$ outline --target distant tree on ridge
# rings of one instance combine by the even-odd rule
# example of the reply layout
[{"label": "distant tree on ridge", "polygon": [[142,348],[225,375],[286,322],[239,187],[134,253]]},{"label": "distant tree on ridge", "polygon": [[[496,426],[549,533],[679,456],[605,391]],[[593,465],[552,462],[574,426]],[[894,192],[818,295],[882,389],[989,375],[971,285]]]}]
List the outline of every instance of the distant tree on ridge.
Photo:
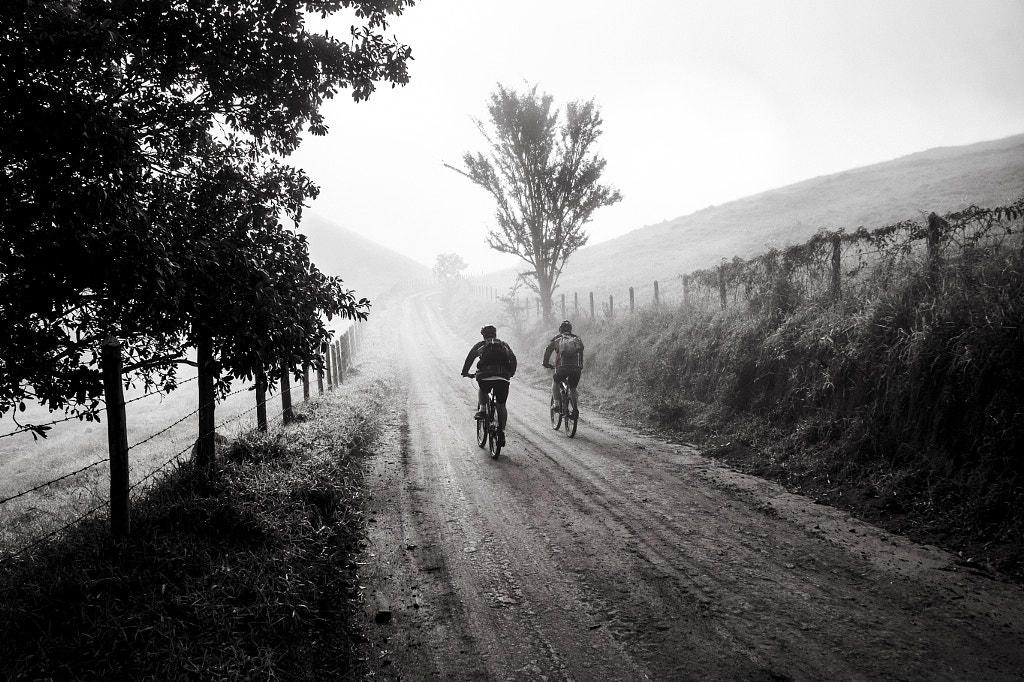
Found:
[{"label": "distant tree on ridge", "polygon": [[458,254],[452,253],[443,253],[437,255],[435,264],[433,268],[433,273],[436,278],[446,281],[459,277],[461,272],[467,268],[468,266]]},{"label": "distant tree on ridge", "polygon": [[552,299],[560,275],[569,257],[587,242],[589,236],[583,228],[596,210],[622,200],[619,191],[599,181],[607,163],[593,148],[600,134],[603,120],[594,101],[567,103],[563,122],[559,110],[552,110],[552,95],[537,92],[537,85],[522,94],[499,84],[489,103],[490,127],[475,121],[488,146],[487,153],[465,153],[462,168],[445,165],[489,192],[497,204],[495,216],[499,226],[488,233],[487,244],[496,251],[516,255],[530,265],[532,270],[522,274],[525,284],[540,296],[545,321],[552,321]]}]

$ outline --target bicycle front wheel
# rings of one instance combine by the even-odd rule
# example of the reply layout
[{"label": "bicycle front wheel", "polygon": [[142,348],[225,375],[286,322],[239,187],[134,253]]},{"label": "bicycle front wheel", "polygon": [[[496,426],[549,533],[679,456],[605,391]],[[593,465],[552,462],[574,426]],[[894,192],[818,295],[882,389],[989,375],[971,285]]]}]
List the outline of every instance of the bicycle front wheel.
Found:
[{"label": "bicycle front wheel", "polygon": [[578,412],[576,403],[570,396],[567,400],[567,407],[564,419],[564,428],[568,437],[572,438],[576,434],[578,419]]},{"label": "bicycle front wheel", "polygon": [[550,399],[550,419],[552,428],[556,430],[560,428],[562,419],[559,408],[553,396]]}]

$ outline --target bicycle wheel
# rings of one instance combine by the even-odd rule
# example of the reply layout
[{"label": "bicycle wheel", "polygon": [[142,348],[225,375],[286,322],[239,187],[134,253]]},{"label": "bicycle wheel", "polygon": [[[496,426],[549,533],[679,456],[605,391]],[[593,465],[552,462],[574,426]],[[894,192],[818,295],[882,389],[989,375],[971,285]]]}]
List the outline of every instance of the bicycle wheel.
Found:
[{"label": "bicycle wheel", "polygon": [[489,430],[489,444],[490,454],[492,458],[498,458],[501,449],[501,446],[498,441],[498,427],[496,419],[491,424]]},{"label": "bicycle wheel", "polygon": [[575,436],[578,420],[578,414],[575,401],[568,395],[566,402],[566,411],[564,419],[564,428],[567,435],[571,438]]},{"label": "bicycle wheel", "polygon": [[561,414],[553,396],[550,399],[550,420],[553,429],[558,430],[561,424]]},{"label": "bicycle wheel", "polygon": [[488,437],[488,427],[489,421],[481,419],[476,419],[476,436],[478,445],[482,448],[486,446]]}]

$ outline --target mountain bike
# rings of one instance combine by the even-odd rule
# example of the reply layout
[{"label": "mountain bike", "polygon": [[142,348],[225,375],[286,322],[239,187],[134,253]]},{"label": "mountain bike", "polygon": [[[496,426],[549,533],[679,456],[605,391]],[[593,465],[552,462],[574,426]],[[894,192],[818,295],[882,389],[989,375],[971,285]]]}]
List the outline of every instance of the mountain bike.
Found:
[{"label": "mountain bike", "polygon": [[[476,436],[478,445],[482,448],[489,447],[489,451],[492,458],[498,458],[502,446],[499,443],[499,426],[496,401],[493,390],[487,391],[487,400],[484,410],[486,416],[485,419],[476,419]],[[475,378],[476,373],[469,373],[468,378]]]},{"label": "mountain bike", "polygon": [[[556,430],[563,426],[567,436],[571,438],[575,436],[578,423],[578,406],[572,398],[571,392],[566,379],[562,379],[559,383],[560,405],[556,404],[553,394],[550,400],[550,417],[552,428]],[[554,369],[550,364],[547,368]]]}]

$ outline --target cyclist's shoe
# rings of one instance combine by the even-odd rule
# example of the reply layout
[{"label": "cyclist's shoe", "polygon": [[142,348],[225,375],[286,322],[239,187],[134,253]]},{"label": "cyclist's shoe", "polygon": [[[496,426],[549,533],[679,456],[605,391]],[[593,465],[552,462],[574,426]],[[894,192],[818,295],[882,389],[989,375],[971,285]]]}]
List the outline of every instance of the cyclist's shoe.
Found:
[{"label": "cyclist's shoe", "polygon": [[477,420],[485,420],[487,419],[487,415],[485,411],[483,410],[479,410],[475,413],[474,418]]},{"label": "cyclist's shoe", "polygon": [[579,409],[574,407],[572,410],[571,418],[576,419],[578,419],[579,415]]},{"label": "cyclist's shoe", "polygon": [[505,435],[503,430],[498,432],[497,443],[498,447],[505,447]]}]

